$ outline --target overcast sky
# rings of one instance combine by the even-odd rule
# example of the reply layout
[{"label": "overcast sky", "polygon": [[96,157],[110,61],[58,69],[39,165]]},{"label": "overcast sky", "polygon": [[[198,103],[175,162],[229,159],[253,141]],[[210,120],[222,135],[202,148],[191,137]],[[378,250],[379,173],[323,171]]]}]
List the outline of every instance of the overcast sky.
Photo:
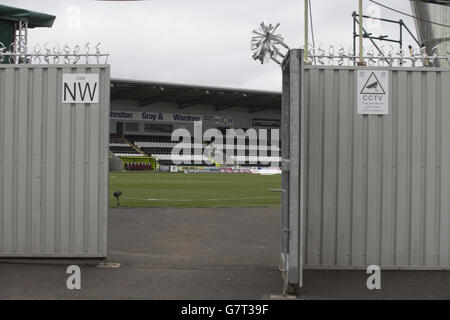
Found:
[{"label": "overcast sky", "polygon": [[[291,48],[303,46],[304,37],[303,0],[157,0],[120,2],[112,1],[77,0],[4,0],[2,4],[48,13],[58,16],[52,29],[37,29],[30,31],[30,44],[50,42],[76,44],[102,42],[102,51],[111,54],[110,60],[113,77],[120,78],[257,89],[281,90],[281,75],[278,65],[273,63],[262,65],[252,60],[250,48],[251,31],[256,28],[262,20],[272,23],[281,22],[279,30]],[[357,9],[358,0],[311,0],[316,43],[343,45],[347,48],[352,44],[352,12]],[[411,14],[409,0],[379,0],[379,1]],[[371,32],[399,37],[398,27],[382,24],[380,31],[369,25]],[[386,18],[403,19],[415,33],[414,21],[379,7],[381,15]],[[368,0],[364,0],[364,7],[367,13],[375,8]],[[405,45],[412,44],[412,40],[407,38]]]}]

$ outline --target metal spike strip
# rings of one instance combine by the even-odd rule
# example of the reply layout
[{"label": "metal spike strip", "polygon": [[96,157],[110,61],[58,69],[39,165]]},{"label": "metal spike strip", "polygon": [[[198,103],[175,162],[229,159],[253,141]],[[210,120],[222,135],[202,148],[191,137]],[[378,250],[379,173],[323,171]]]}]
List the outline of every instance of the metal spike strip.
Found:
[{"label": "metal spike strip", "polygon": [[0,63],[4,62],[7,58],[10,64],[107,64],[108,62],[109,54],[105,54],[101,53],[100,48],[101,43],[97,43],[97,46],[91,47],[90,43],[83,44],[84,52],[79,44],[72,47],[66,43],[62,47],[58,42],[51,46],[46,42],[42,47],[40,44],[36,44],[31,52],[21,52],[15,48],[13,43],[8,49],[4,44],[0,42]]},{"label": "metal spike strip", "polygon": [[[436,47],[432,49],[432,55],[426,55],[426,48],[411,48],[407,53],[401,49],[395,50],[393,46],[389,46],[387,49],[383,47],[380,48],[381,52],[374,47],[370,47],[364,52],[363,56],[364,60],[368,66],[425,67],[423,66],[431,67],[437,65],[442,65],[450,62],[450,52],[445,56],[439,56]],[[347,50],[341,45],[336,51],[336,46],[330,45],[326,51],[321,44],[316,48],[309,49],[309,58],[307,63],[315,65],[329,65],[333,66],[356,65],[359,60],[359,55],[354,55],[352,47]]]},{"label": "metal spike strip", "polygon": [[[406,52],[401,49],[394,49],[393,45],[387,48],[382,46],[379,51],[376,47],[370,47],[363,55],[364,60],[368,66],[387,66],[410,67],[416,67],[442,65],[446,63],[450,66],[450,52],[445,56],[438,56],[437,47],[433,47],[431,55],[427,55],[427,48],[411,48]],[[282,61],[285,57],[286,53],[281,51],[286,51],[290,48],[284,41],[283,37],[279,34],[274,34],[280,25],[278,22],[274,27],[272,24],[267,25],[266,22],[262,22],[257,30],[253,30],[253,36],[251,40],[251,49],[253,52],[253,59],[262,63],[266,63],[271,60],[281,65]],[[337,46],[331,44],[326,51],[321,44],[316,48],[310,43],[308,53],[308,60],[306,63],[314,65],[328,65],[333,66],[356,65],[359,60],[359,54],[353,54],[353,47],[346,49],[341,45]]]}]

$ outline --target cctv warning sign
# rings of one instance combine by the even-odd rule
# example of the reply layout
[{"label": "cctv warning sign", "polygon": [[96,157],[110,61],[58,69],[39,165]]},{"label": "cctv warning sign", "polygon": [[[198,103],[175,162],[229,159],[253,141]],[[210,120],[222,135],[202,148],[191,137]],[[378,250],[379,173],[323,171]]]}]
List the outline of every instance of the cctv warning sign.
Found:
[{"label": "cctv warning sign", "polygon": [[358,86],[357,90],[358,96],[358,114],[364,114],[387,115],[389,112],[389,71],[382,71],[360,70],[358,73]]}]

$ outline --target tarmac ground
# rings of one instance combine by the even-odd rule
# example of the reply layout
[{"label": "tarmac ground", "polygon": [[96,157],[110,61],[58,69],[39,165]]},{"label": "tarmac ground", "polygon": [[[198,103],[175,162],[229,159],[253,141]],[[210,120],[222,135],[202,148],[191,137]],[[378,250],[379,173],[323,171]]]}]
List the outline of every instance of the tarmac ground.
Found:
[{"label": "tarmac ground", "polygon": [[[0,299],[187,299],[192,300],[215,299],[227,300],[248,299],[270,299],[281,295],[281,277],[278,268],[279,259],[280,217],[278,207],[252,207],[248,208],[215,208],[175,209],[167,208],[111,209],[109,215],[108,244],[108,263],[118,263],[121,267],[102,267],[86,264],[81,265],[81,290],[68,290],[66,286],[68,275],[65,270],[70,263],[45,263],[41,262],[23,263],[0,262]],[[366,284],[369,275],[362,271],[312,271],[306,270],[304,274],[304,286],[298,293],[297,299],[450,299],[450,272],[438,271],[382,271],[382,290],[368,290]]]}]

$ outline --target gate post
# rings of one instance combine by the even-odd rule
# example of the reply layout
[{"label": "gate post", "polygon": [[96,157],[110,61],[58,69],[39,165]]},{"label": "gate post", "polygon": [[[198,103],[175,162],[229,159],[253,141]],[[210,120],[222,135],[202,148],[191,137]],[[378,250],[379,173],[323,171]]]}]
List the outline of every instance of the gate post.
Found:
[{"label": "gate post", "polygon": [[303,50],[294,49],[289,51],[282,65],[283,77],[282,108],[282,123],[281,127],[282,149],[282,191],[283,189],[282,200],[281,235],[281,264],[280,268],[284,281],[283,293],[292,292],[296,286],[302,287],[303,243],[303,231],[302,233],[303,222],[301,206],[301,140],[301,125],[303,74],[304,73]]}]

